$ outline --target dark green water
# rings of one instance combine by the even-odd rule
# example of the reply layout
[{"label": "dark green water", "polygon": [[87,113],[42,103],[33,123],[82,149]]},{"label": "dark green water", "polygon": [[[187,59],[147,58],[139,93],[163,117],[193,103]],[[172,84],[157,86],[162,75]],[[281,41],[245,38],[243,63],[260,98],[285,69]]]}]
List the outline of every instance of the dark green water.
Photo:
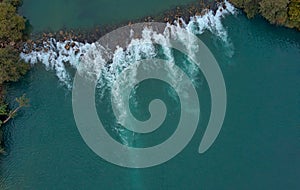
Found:
[{"label": "dark green water", "polygon": [[[73,116],[71,101],[71,92],[59,83],[53,71],[46,71],[42,65],[36,65],[22,81],[11,86],[9,91],[12,97],[26,93],[31,100],[31,107],[20,113],[5,129],[5,140],[9,155],[1,157],[0,182],[1,189],[124,189],[132,190],[161,189],[214,189],[299,189],[300,165],[300,33],[295,31],[270,25],[259,18],[248,21],[244,15],[240,14],[236,16],[228,16],[223,21],[236,52],[231,59],[225,55],[222,47],[216,46],[215,37],[209,33],[205,33],[200,37],[208,46],[217,58],[223,73],[227,88],[228,102],[225,121],[220,134],[211,148],[204,154],[198,154],[197,150],[209,116],[209,108],[210,104],[208,88],[205,82],[198,89],[202,95],[200,99],[202,112],[201,121],[193,139],[181,153],[166,163],[155,167],[144,169],[130,169],[118,167],[103,160],[96,155],[86,146],[77,129]],[[158,85],[145,92],[149,96],[154,96],[155,92],[160,93],[162,88]],[[173,106],[174,101],[169,99],[168,105]],[[30,3],[23,6],[29,11]],[[37,24],[37,28],[45,26]],[[57,27],[61,26],[58,21]]]},{"label": "dark green water", "polygon": [[196,0],[165,0],[162,2],[159,0],[145,1],[147,0],[113,0],[115,1],[107,0],[51,0],[52,1],[44,0],[26,0],[20,10],[21,14],[28,18],[36,31],[51,29],[55,31],[63,27],[70,28],[78,28],[92,27],[95,25],[115,24],[124,21],[128,21],[143,17],[145,16],[154,15],[168,9],[172,8],[192,2]]}]

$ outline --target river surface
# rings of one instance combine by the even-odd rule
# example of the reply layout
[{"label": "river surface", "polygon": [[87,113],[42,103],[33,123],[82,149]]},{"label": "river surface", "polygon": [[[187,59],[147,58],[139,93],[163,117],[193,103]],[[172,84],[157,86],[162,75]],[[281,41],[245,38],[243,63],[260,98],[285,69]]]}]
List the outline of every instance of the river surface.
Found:
[{"label": "river surface", "polygon": [[[274,26],[259,18],[249,20],[238,10],[222,19],[222,31],[226,31],[227,35],[225,39],[213,32],[205,31],[197,36],[208,46],[216,58],[223,73],[227,91],[227,108],[225,120],[221,132],[211,148],[203,154],[198,154],[198,147],[208,122],[211,102],[208,84],[202,74],[189,68],[190,64],[183,65],[185,56],[175,52],[174,57],[179,60],[179,67],[183,69],[194,82],[198,92],[201,109],[200,124],[190,143],[176,156],[167,162],[157,166],[144,169],[132,169],[119,167],[108,162],[96,155],[84,142],[76,126],[72,109],[72,92],[68,87],[68,81],[52,68],[45,69],[45,63],[36,63],[23,80],[9,87],[10,98],[25,94],[31,99],[31,106],[23,110],[6,126],[4,131],[7,154],[0,159],[0,189],[90,189],[150,190],[185,189],[195,190],[204,189],[212,190],[227,189],[299,189],[300,165],[300,33],[294,30]],[[162,6],[160,1],[100,1],[48,1],[25,0],[21,10],[37,30],[50,27],[55,30],[63,26],[76,27],[90,27],[94,24],[112,23],[147,15],[153,11],[160,11],[176,5],[180,1],[166,1]],[[136,96],[133,102],[132,112],[137,118],[144,120],[148,118],[147,105],[152,98],[161,98],[169,111],[161,130],[149,136],[137,135],[122,131],[115,119],[110,107],[110,96],[117,96],[99,87],[99,97],[96,102],[98,113],[107,125],[106,129],[120,143],[138,147],[151,146],[163,141],[172,134],[179,117],[178,98],[170,86],[151,79],[140,84],[135,92]],[[74,68],[66,65],[66,71],[73,77]]]},{"label": "river surface", "polygon": [[33,26],[35,31],[50,30],[56,31],[62,28],[87,28],[100,25],[101,26],[109,24],[117,24],[121,22],[128,21],[147,16],[162,13],[164,10],[187,4],[196,1],[194,0],[164,0],[163,2],[159,0],[146,1],[146,0],[104,0],[55,0],[51,1],[45,0],[25,0],[19,12],[31,21],[30,22]]}]

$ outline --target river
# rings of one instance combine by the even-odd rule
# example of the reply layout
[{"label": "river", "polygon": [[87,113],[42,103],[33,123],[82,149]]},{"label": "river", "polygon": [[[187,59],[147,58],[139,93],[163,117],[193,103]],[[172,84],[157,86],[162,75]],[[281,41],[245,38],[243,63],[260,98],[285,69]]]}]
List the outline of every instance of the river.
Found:
[{"label": "river", "polygon": [[[13,84],[8,88],[10,97],[20,96],[24,93],[30,98],[31,106],[20,112],[16,118],[6,126],[4,132],[7,155],[0,157],[0,189],[112,189],[133,190],[160,189],[164,190],[191,189],[295,189],[299,189],[300,164],[300,32],[293,30],[271,25],[261,18],[249,19],[236,9],[234,14],[228,14],[221,19],[222,31],[226,31],[226,41],[215,33],[206,30],[198,36],[210,49],[218,62],[223,74],[227,91],[227,110],[222,130],[211,148],[203,154],[198,154],[198,147],[208,122],[210,110],[210,97],[208,85],[201,72],[187,74],[195,80],[201,106],[201,116],[198,128],[191,141],[184,150],[167,162],[157,166],[143,169],[133,169],[120,167],[106,161],[95,154],[84,142],[76,126],[72,109],[72,93],[65,78],[59,78],[58,70],[51,68],[45,69],[45,64],[36,63],[31,70],[20,82]],[[91,27],[95,24],[115,23],[146,15],[155,11],[161,11],[178,4],[180,1],[165,1],[163,6],[160,1],[105,1],[51,1],[25,0],[21,11],[31,22],[36,31],[43,30],[50,26],[54,31],[62,27]],[[168,115],[161,131],[153,136],[135,136],[120,131],[109,106],[111,94],[107,92],[96,101],[99,115],[103,115],[108,131],[122,143],[130,142],[136,146],[152,145],[152,141],[159,142],[165,140],[172,132],[174,123],[178,122],[179,113],[177,107],[178,97],[165,92],[171,87],[157,81],[149,81],[140,85],[136,93],[138,102],[144,105],[153,97],[163,99],[168,109]],[[136,116],[144,120],[148,117],[147,107],[133,107]],[[74,68],[68,65],[65,70],[73,77]],[[186,58],[178,53],[177,59],[181,60]],[[179,66],[189,72],[188,66]]]}]

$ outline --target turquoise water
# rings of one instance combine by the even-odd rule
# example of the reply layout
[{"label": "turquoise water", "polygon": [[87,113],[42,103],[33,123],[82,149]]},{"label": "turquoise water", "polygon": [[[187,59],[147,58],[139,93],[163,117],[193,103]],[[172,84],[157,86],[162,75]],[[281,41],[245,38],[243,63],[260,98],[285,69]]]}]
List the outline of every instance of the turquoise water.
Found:
[{"label": "turquoise water", "polygon": [[[31,100],[31,107],[20,113],[5,129],[5,140],[8,154],[1,157],[0,188],[5,189],[134,189],[140,190],[149,189],[283,189],[299,189],[300,123],[300,32],[270,25],[260,18],[249,20],[242,14],[228,16],[222,21],[234,50],[234,54],[231,58],[226,52],[228,47],[219,42],[218,38],[210,32],[206,32],[200,36],[214,54],[222,70],[226,84],[228,100],[226,116],[221,132],[212,147],[204,154],[198,154],[197,150],[209,118],[210,104],[208,85],[200,72],[194,77],[201,104],[201,111],[200,124],[192,140],[182,152],[169,161],[161,165],[145,169],[134,169],[122,168],[105,161],[92,152],[84,142],[79,133],[73,117],[71,97],[71,93],[62,82],[57,79],[55,71],[51,70],[47,71],[42,64],[36,64],[27,76],[22,81],[10,86],[9,91],[12,97],[26,93]],[[163,127],[161,133],[153,137],[132,136],[131,134],[117,134],[113,129],[116,125],[112,114],[109,108],[109,93],[98,102],[98,114],[104,114],[107,129],[115,138],[121,142],[125,140],[139,146],[152,145],[152,141],[161,142],[172,133],[172,122],[176,123],[178,114],[177,96],[171,96],[169,87],[156,81],[149,81],[140,85],[136,92],[136,101],[142,105],[152,98],[160,98],[172,109],[168,110],[167,122]],[[139,119],[146,119],[148,113],[144,106],[134,108],[133,112]],[[178,61],[185,58],[181,55],[176,53]],[[170,131],[163,128],[168,126]]]},{"label": "turquoise water", "polygon": [[21,14],[27,18],[33,26],[35,31],[41,31],[51,29],[55,31],[64,27],[70,29],[92,27],[99,24],[101,26],[109,24],[115,24],[120,22],[134,20],[142,17],[155,15],[167,9],[173,8],[180,5],[184,5],[191,2],[195,2],[195,0],[165,0],[162,2],[159,0],[145,1],[147,0],[113,0],[115,1],[107,0],[94,0],[90,1],[82,0],[54,0],[50,1],[46,0],[25,0],[20,10]]}]

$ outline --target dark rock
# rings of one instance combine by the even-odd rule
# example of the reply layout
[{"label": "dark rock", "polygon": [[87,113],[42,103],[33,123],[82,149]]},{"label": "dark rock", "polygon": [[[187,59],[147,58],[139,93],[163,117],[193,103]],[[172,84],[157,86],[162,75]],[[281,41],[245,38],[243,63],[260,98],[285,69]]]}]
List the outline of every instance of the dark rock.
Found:
[{"label": "dark rock", "polygon": [[66,51],[67,50],[70,50],[70,42],[68,42],[65,46]]},{"label": "dark rock", "polygon": [[75,51],[75,55],[77,55],[80,51],[80,49],[76,48]]},{"label": "dark rock", "polygon": [[74,48],[76,44],[73,42],[69,45],[73,48]]}]

